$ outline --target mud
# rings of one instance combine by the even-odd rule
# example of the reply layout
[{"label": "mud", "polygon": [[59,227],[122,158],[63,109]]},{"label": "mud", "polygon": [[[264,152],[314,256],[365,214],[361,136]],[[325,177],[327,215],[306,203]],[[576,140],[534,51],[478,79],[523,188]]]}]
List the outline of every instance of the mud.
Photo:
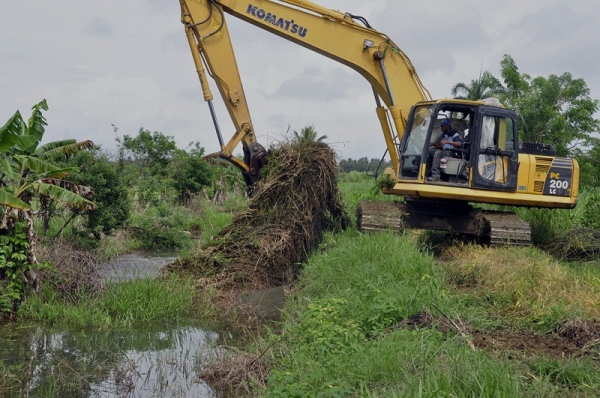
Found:
[{"label": "mud", "polygon": [[477,330],[471,332],[473,339],[474,345],[479,348],[496,353],[512,353],[530,356],[546,356],[566,358],[581,356],[584,352],[575,342],[556,334],[542,334],[534,332],[521,331],[519,332],[491,332],[487,330]]},{"label": "mud", "polygon": [[435,328],[443,333],[458,332],[468,336],[474,347],[498,354],[508,354],[532,356],[545,356],[565,358],[565,359],[590,355],[597,357],[600,353],[600,321],[575,319],[565,322],[555,331],[551,333],[543,333],[535,331],[525,330],[495,331],[480,329],[469,329],[461,322],[451,321],[441,316],[436,316],[426,312],[420,312],[396,324],[398,328]]}]

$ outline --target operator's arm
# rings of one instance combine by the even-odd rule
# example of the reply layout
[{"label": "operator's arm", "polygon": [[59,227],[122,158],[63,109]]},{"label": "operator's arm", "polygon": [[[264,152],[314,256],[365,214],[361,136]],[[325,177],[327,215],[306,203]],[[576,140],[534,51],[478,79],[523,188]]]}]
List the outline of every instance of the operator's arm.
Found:
[{"label": "operator's arm", "polygon": [[442,140],[441,143],[442,146],[446,144],[450,145],[456,148],[458,148],[462,147],[462,143],[459,138],[458,140]]}]

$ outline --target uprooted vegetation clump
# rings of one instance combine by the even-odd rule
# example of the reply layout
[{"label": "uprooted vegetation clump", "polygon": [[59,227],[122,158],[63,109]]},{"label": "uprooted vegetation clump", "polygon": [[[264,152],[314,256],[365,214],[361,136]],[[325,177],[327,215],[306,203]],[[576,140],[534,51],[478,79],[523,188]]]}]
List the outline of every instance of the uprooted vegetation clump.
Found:
[{"label": "uprooted vegetation clump", "polygon": [[208,277],[213,283],[221,287],[264,288],[289,283],[301,264],[306,261],[310,252],[318,247],[325,231],[345,229],[350,221],[344,209],[338,189],[336,157],[330,146],[319,142],[292,142],[281,144],[270,151],[268,165],[263,172],[263,178],[255,187],[247,209],[233,218],[230,224],[204,248],[194,255],[176,261],[168,266],[168,271],[192,274],[202,278]]},{"label": "uprooted vegetation clump", "polygon": [[567,231],[559,235],[543,246],[543,248],[555,257],[569,261],[575,261],[579,260],[583,261],[596,260],[600,255],[600,231],[598,230],[586,227],[579,227]]}]

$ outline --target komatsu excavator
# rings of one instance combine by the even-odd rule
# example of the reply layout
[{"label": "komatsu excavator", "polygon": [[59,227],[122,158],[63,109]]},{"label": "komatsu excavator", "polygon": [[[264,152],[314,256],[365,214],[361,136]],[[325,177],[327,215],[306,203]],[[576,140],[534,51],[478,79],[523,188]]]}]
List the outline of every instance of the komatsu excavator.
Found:
[{"label": "komatsu excavator", "polygon": [[[182,20],[205,99],[208,103],[221,148],[217,156],[228,160],[241,170],[249,186],[260,180],[260,169],[265,163],[266,149],[257,142],[226,22],[226,15],[230,15],[339,62],[355,70],[371,84],[376,104],[376,111],[392,165],[384,173],[386,184],[382,189],[383,193],[401,196],[405,202],[363,203],[358,208],[358,225],[361,231],[410,228],[445,230],[475,235],[494,244],[530,244],[530,227],[514,214],[477,210],[469,203],[480,203],[551,208],[573,208],[576,204],[579,186],[579,167],[575,159],[556,157],[554,148],[548,144],[519,142],[516,114],[496,101],[474,101],[450,99],[433,100],[421,82],[410,60],[388,36],[372,28],[363,17],[328,9],[306,0],[180,0]],[[441,159],[441,180],[427,178],[431,171],[430,143],[437,141],[442,134],[440,127],[442,120],[450,120],[452,129],[460,134],[463,145],[452,154]],[[212,102],[213,98],[207,79],[207,74],[213,78],[224,101],[236,131],[226,144],[223,139]],[[245,159],[237,159],[232,152],[241,142]]]}]

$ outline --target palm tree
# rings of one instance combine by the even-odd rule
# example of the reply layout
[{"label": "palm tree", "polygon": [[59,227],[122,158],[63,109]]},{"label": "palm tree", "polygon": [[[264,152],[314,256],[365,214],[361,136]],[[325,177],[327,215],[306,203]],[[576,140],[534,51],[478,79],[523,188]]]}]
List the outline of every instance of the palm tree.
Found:
[{"label": "palm tree", "polygon": [[317,138],[317,132],[312,124],[311,126],[307,126],[301,129],[300,133],[294,130],[294,139],[299,143],[319,142],[323,142],[327,137],[325,134]]},{"label": "palm tree", "polygon": [[[39,264],[35,252],[35,232],[33,223],[31,202],[34,197],[43,195],[72,207],[89,211],[97,206],[90,200],[93,194],[89,188],[76,185],[64,180],[68,172],[78,170],[74,168],[60,168],[51,163],[52,158],[59,155],[68,156],[80,150],[93,147],[93,143],[89,141],[77,142],[73,140],[55,141],[39,147],[47,124],[41,110],[48,110],[47,102],[44,100],[32,107],[32,115],[26,123],[18,110],[0,130],[0,206],[1,213],[0,232],[9,233],[17,222],[24,221],[27,226],[28,260],[30,265]],[[37,290],[39,282],[33,271],[29,271],[26,279]]]},{"label": "palm tree", "polygon": [[470,84],[458,83],[452,87],[451,92],[454,97],[458,99],[475,100],[480,100],[496,96],[504,91],[504,88],[499,80],[486,70],[485,72],[481,73],[478,79],[471,80]]}]

